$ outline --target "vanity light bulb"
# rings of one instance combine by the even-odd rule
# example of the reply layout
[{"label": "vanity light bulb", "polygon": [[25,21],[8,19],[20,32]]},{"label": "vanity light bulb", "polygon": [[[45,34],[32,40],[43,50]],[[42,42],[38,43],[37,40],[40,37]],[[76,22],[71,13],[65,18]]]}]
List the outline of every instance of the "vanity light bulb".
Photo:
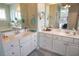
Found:
[{"label": "vanity light bulb", "polygon": [[68,8],[72,6],[69,5],[65,5],[67,6],[64,6],[64,8]]}]

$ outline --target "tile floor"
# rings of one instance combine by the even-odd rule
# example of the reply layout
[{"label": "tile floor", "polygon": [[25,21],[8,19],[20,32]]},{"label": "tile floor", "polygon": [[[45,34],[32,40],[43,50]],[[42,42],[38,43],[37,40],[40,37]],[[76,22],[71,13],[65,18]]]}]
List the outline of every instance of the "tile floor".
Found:
[{"label": "tile floor", "polygon": [[47,51],[43,49],[36,49],[27,56],[61,56],[61,55],[54,53]]}]

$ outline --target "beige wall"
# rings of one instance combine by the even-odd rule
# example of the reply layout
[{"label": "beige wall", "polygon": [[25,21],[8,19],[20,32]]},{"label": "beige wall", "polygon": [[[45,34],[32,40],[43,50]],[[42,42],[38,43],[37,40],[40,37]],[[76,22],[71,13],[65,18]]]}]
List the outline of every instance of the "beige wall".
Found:
[{"label": "beige wall", "polygon": [[68,29],[72,29],[77,27],[78,14],[79,8],[79,4],[71,4],[71,7],[69,9],[68,22]]},{"label": "beige wall", "polygon": [[37,4],[33,3],[22,3],[24,4],[20,4],[21,9],[20,7],[21,10],[22,18],[23,18],[25,22],[24,26],[28,27],[29,28],[37,28],[37,25],[33,25],[31,22],[31,21],[34,16],[37,20]]},{"label": "beige wall", "polygon": [[57,25],[57,4],[51,4],[53,5],[49,5],[49,18],[50,16],[49,21],[49,26],[55,27],[56,29]]},{"label": "beige wall", "polygon": [[28,7],[28,24],[30,28],[37,28],[37,23],[36,25],[32,24],[32,19],[34,16],[36,20],[38,20],[37,17],[37,4],[32,3],[30,4],[29,2]]},{"label": "beige wall", "polygon": [[21,2],[20,6],[22,19],[25,21],[23,25],[23,27],[26,26],[28,26],[28,23],[27,16],[28,18],[27,14],[28,10],[27,12],[28,8],[27,10],[27,4],[23,3],[23,5]]}]

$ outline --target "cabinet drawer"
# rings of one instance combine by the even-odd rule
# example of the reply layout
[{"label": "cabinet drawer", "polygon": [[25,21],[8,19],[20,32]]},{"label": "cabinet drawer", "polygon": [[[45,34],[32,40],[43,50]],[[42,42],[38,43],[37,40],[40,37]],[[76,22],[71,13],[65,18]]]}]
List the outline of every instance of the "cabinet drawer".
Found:
[{"label": "cabinet drawer", "polygon": [[5,53],[6,56],[20,56],[20,49],[18,45],[17,47],[15,47],[12,49],[6,50]]},{"label": "cabinet drawer", "polygon": [[21,39],[20,38],[20,43],[23,43],[30,40],[31,38],[31,36],[27,36],[25,37]]},{"label": "cabinet drawer", "polygon": [[40,36],[48,37],[52,37],[52,35],[50,34],[44,33],[40,33]]},{"label": "cabinet drawer", "polygon": [[4,49],[7,50],[12,49],[17,46],[19,46],[19,41],[17,40],[13,40],[7,43],[4,42],[3,45]]},{"label": "cabinet drawer", "polygon": [[52,48],[53,52],[59,53],[61,55],[65,55],[66,44],[65,46],[65,44],[67,43],[62,40],[53,40],[53,50]]},{"label": "cabinet drawer", "polygon": [[74,44],[70,44],[65,48],[67,48],[66,55],[69,56],[79,56],[79,46]]},{"label": "cabinet drawer", "polygon": [[53,35],[53,39],[61,40],[66,41],[72,43],[73,43],[74,39],[73,41],[73,38],[66,37],[62,36]]},{"label": "cabinet drawer", "polygon": [[73,38],[72,38],[61,36],[60,40],[61,38],[63,41],[67,41],[68,42],[73,43]]}]

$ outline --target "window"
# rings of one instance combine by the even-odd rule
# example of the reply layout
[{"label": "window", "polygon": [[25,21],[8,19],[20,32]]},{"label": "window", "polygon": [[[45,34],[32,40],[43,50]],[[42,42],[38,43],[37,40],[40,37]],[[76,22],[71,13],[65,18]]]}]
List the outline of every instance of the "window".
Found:
[{"label": "window", "polygon": [[60,17],[59,24],[59,28],[62,28],[63,25],[69,23],[67,22],[68,14],[69,9],[67,8],[62,9],[61,7],[60,12]]},{"label": "window", "polygon": [[0,9],[0,20],[6,20],[6,14],[5,9]]},{"label": "window", "polygon": [[16,16],[18,20],[21,20],[21,15],[20,11],[16,11],[15,14],[15,18]]}]

